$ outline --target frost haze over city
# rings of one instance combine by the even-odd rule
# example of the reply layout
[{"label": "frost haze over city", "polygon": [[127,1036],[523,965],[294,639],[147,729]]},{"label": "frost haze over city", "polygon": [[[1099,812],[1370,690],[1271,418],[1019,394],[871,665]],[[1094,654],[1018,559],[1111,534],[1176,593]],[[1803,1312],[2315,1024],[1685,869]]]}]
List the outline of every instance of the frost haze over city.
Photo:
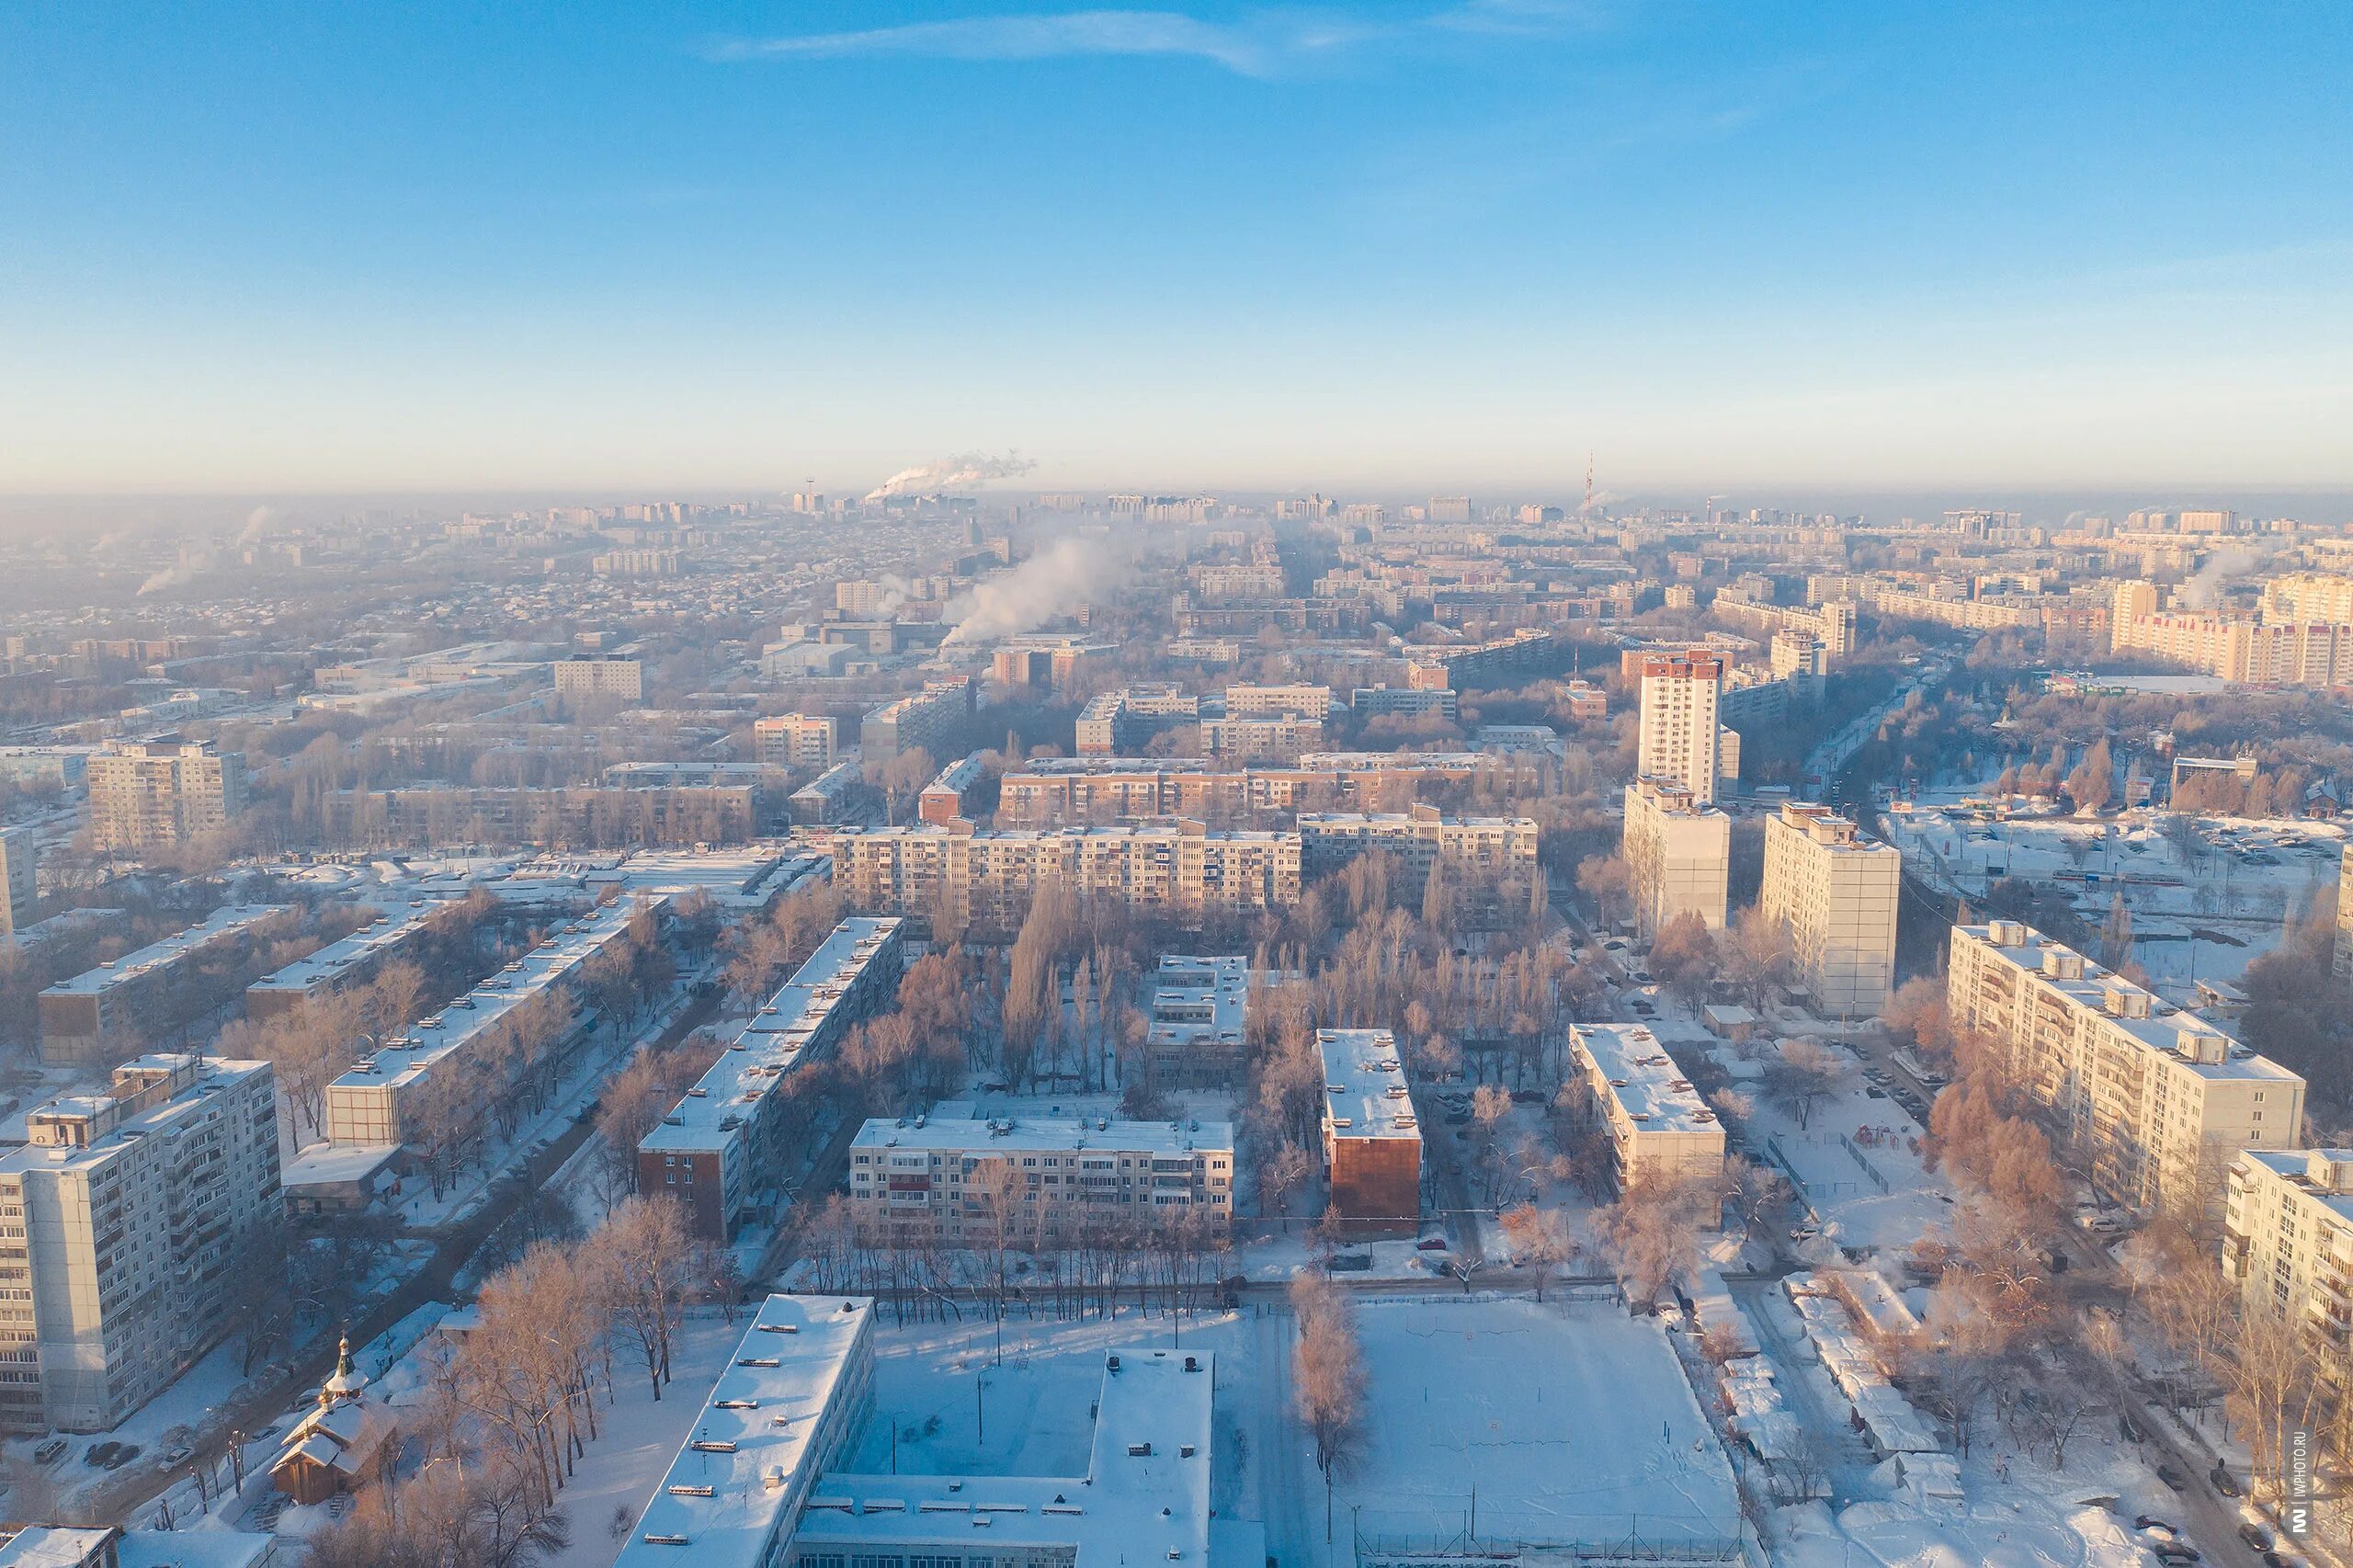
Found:
[{"label": "frost haze over city", "polygon": [[2327,7],[1904,9],[1488,0],[1347,7],[716,4],[138,8],[108,1],[0,17],[0,1568],[2353,1568],[2353,30]]}]

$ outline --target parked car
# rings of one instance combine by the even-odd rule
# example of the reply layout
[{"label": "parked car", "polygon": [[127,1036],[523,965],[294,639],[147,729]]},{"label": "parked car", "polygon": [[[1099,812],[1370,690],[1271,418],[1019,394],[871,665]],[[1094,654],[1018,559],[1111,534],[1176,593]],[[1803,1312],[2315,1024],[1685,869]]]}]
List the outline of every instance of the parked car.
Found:
[{"label": "parked car", "polygon": [[1417,1249],[1425,1252],[1448,1250],[1448,1244],[1445,1238],[1439,1234],[1421,1238],[1416,1244]]},{"label": "parked car", "polygon": [[2259,1552],[2270,1550],[2274,1544],[2272,1537],[2266,1528],[2252,1523],[2243,1523],[2238,1527],[2237,1535],[2247,1546]]},{"label": "parked car", "polygon": [[2178,1493],[2186,1491],[2188,1483],[2185,1478],[2170,1467],[2162,1465],[2157,1468],[2155,1472],[2160,1482],[2169,1489]]},{"label": "parked car", "polygon": [[192,1457],[193,1449],[184,1445],[179,1445],[167,1449],[163,1456],[164,1462],[169,1465],[176,1465]]},{"label": "parked car", "polygon": [[2164,1562],[2171,1563],[2190,1564],[2199,1562],[2201,1559],[2198,1551],[2188,1543],[2177,1540],[2155,1540],[2149,1543],[2151,1552]]},{"label": "parked car", "polygon": [[40,1445],[35,1450],[36,1462],[46,1465],[54,1462],[64,1454],[69,1445],[64,1437],[52,1437]]},{"label": "parked car", "polygon": [[2217,1464],[2211,1473],[2210,1480],[2216,1490],[2224,1495],[2234,1498],[2243,1495],[2243,1489],[2224,1465]]}]

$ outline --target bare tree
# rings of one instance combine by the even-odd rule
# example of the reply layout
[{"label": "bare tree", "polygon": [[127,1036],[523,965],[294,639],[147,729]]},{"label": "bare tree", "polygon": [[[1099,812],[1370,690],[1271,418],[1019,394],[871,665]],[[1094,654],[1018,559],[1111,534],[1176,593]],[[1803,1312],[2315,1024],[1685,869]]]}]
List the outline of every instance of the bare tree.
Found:
[{"label": "bare tree", "polygon": [[1313,1437],[1316,1463],[1327,1483],[1327,1541],[1331,1536],[1331,1502],[1336,1470],[1353,1458],[1360,1440],[1367,1385],[1354,1320],[1354,1309],[1346,1293],[1324,1274],[1310,1272],[1296,1276],[1290,1291],[1298,1331],[1294,1347],[1294,1395],[1301,1418]]}]

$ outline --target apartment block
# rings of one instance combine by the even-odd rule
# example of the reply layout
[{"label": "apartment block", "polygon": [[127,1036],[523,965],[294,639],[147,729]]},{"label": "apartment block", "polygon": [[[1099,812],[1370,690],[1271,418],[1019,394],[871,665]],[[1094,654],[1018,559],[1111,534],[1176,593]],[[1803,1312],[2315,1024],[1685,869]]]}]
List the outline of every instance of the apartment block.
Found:
[{"label": "apartment block", "polygon": [[253,982],[245,990],[246,1016],[261,1020],[299,1011],[319,998],[373,981],[386,964],[407,953],[430,932],[434,918],[452,906],[442,900],[418,900],[398,909],[372,911],[374,922]]},{"label": "apartment block", "polygon": [[167,1040],[213,1012],[232,1005],[250,978],[248,963],[256,945],[291,915],[290,905],[227,906],[178,933],[46,988],[39,994],[42,1060],[49,1064],[106,1066]]},{"label": "apartment block", "polygon": [[1075,750],[1079,756],[1120,756],[1138,750],[1152,737],[1176,725],[1193,723],[1201,714],[1201,699],[1170,683],[1142,683],[1096,696],[1084,707],[1076,722]]},{"label": "apartment block", "polygon": [[117,1066],[106,1093],[59,1097],[28,1115],[28,1143],[0,1156],[0,1276],[11,1287],[0,1292],[0,1428],[92,1432],[109,1428],[162,1392],[218,1337],[235,1291],[256,1284],[238,1274],[246,1248],[283,1221],[274,1078],[270,1063],[155,1053]]},{"label": "apartment block", "polygon": [[1418,804],[1403,813],[1303,812],[1297,817],[1303,874],[1312,879],[1339,869],[1359,855],[1378,849],[1393,855],[1409,887],[1424,884],[1432,867],[1443,863],[1448,871],[1482,883],[1527,885],[1536,874],[1540,831],[1533,818],[1444,816],[1436,806]]},{"label": "apartment block", "polygon": [[631,920],[641,906],[663,911],[667,899],[642,895],[635,900],[614,903],[571,923],[444,1008],[406,1027],[328,1085],[324,1106],[327,1142],[339,1145],[398,1146],[411,1155],[427,1153],[427,1144],[466,1141],[449,1131],[473,1122],[489,1101],[506,1092],[517,1065],[511,1052],[502,1050],[530,1006],[552,1007],[571,1025],[559,1038],[540,1042],[542,1054],[564,1055],[578,1047],[585,1020],[593,1017],[583,992],[584,971],[592,960],[627,945]]},{"label": "apartment block", "polygon": [[2060,1126],[2069,1164],[2110,1199],[2140,1211],[2203,1214],[2222,1205],[2227,1165],[2242,1150],[2290,1150],[2301,1139],[2305,1082],[2189,1012],[2175,1009],[2140,986],[2016,921],[1954,927],[1948,974],[1948,1008],[1955,1027],[1981,1030],[1994,1042],[1993,1061],[2008,1085],[2051,1114]]},{"label": "apartment block", "polygon": [[1696,804],[1706,807],[1715,801],[1721,769],[1720,708],[1724,684],[1724,663],[1720,656],[1696,650],[1683,656],[1645,658],[1639,672],[1640,722],[1637,772],[1643,778],[1674,781],[1688,791]]},{"label": "apartment block", "polygon": [[1390,1029],[1318,1029],[1316,1039],[1324,1084],[1321,1131],[1330,1212],[1347,1234],[1361,1236],[1414,1235],[1420,1225],[1423,1138],[1401,1057]]},{"label": "apartment block", "polygon": [[583,699],[614,699],[635,702],[642,699],[642,664],[639,659],[596,653],[579,653],[553,662],[553,687],[558,696]]},{"label": "apartment block", "polygon": [[1562,645],[1552,632],[1536,628],[1523,628],[1509,636],[1475,644],[1411,649],[1408,657],[1408,684],[1418,688],[1472,690],[1518,683],[1543,673],[1552,665]]},{"label": "apartment block", "polygon": [[1895,846],[1860,839],[1856,824],[1825,806],[1792,802],[1766,823],[1759,913],[1788,931],[1799,974],[1819,1012],[1842,1017],[1876,1015],[1893,990],[1896,926],[1903,859]]},{"label": "apartment block", "polygon": [[37,846],[31,835],[22,830],[0,830],[0,938],[13,936],[19,927],[32,924],[37,902]]},{"label": "apartment block", "polygon": [[1010,638],[992,653],[991,677],[1000,684],[1060,688],[1069,686],[1080,673],[1114,652],[1110,647],[1089,644],[1077,636],[1039,635]]},{"label": "apartment block", "polygon": [[839,720],[830,715],[796,712],[760,718],[753,724],[756,758],[765,766],[777,767],[825,769],[837,762],[840,749]]},{"label": "apartment block", "polygon": [[1321,719],[1328,717],[1334,705],[1334,693],[1328,686],[1295,683],[1279,685],[1237,684],[1224,687],[1224,710],[1228,716],[1237,718],[1291,717]]},{"label": "apartment block", "polygon": [[344,845],[363,848],[429,848],[487,845],[592,848],[741,844],[757,834],[760,819],[759,786],[750,785],[629,785],[538,787],[434,785],[380,790],[350,790],[328,797],[324,802],[330,835]]},{"label": "apartment block", "polygon": [[1459,711],[1459,696],[1450,688],[1424,689],[1379,686],[1353,688],[1348,707],[1358,717],[1384,716],[1455,718]]},{"label": "apartment block", "polygon": [[637,1153],[640,1191],[668,1195],[685,1206],[692,1233],[710,1240],[731,1243],[745,1224],[770,1217],[780,1210],[790,1087],[802,1068],[832,1059],[851,1026],[891,1006],[904,966],[903,923],[897,919],[856,917],[842,922],[741,1030],[704,1074],[642,1140]]},{"label": "apartment block", "polygon": [[982,830],[965,823],[878,829],[844,835],[835,842],[835,880],[858,907],[872,913],[923,916],[935,922],[999,932],[1017,929],[1039,889],[1052,883],[1081,898],[1101,898],[1131,909],[1195,921],[1209,914],[1243,914],[1288,906],[1301,894],[1300,840],[1296,834],[1239,831],[1211,832],[1196,821],[1131,826]]},{"label": "apartment block", "polygon": [[1198,725],[1201,755],[1231,762],[1290,760],[1324,744],[1324,720],[1320,717],[1284,716],[1204,718]]},{"label": "apartment block", "polygon": [[935,1241],[950,1246],[988,1244],[1008,1215],[1000,1206],[1011,1199],[1010,1221],[1028,1245],[1069,1244],[1108,1226],[1147,1226],[1198,1213],[1222,1233],[1231,1221],[1234,1154],[1232,1125],[1213,1120],[1136,1121],[1093,1118],[1013,1118],[939,1119],[920,1117],[867,1121],[853,1142],[848,1185],[852,1216],[861,1234],[871,1240]]},{"label": "apartment block", "polygon": [[2332,957],[2333,976],[2340,982],[2353,981],[2353,844],[2348,844],[2341,855],[2336,936]]},{"label": "apartment block", "polygon": [[85,769],[91,847],[100,852],[132,852],[177,845],[222,828],[245,808],[248,780],[242,755],[220,752],[212,743],[188,743],[176,736],[111,744],[90,757]]},{"label": "apartment block", "polygon": [[1570,1115],[1608,1138],[1614,1189],[1622,1192],[1633,1186],[1713,1180],[1721,1176],[1727,1148],[1723,1126],[1649,1028],[1637,1025],[1576,1024],[1569,1029],[1569,1074],[1565,1096]]},{"label": "apartment block", "polygon": [[1710,929],[1722,929],[1727,918],[1731,821],[1722,812],[1701,801],[1678,782],[1644,777],[1625,788],[1622,852],[1629,869],[1634,917],[1638,929],[1648,938],[1680,913],[1696,913]]},{"label": "apartment block", "polygon": [[[2272,578],[2264,585],[2261,604],[2264,619],[2276,621],[2353,624],[2353,576],[2330,574],[2297,573]],[[2154,586],[2142,584],[2150,589],[2147,610],[2154,609]]]},{"label": "apartment block", "polygon": [[889,761],[904,750],[923,749],[936,757],[948,752],[956,733],[975,710],[975,688],[968,679],[928,681],[923,690],[869,710],[860,722],[860,753],[865,761]]},{"label": "apartment block", "polygon": [[1165,955],[1154,973],[1143,1050],[1154,1082],[1163,1088],[1216,1088],[1239,1085],[1246,1063],[1245,1026],[1250,981],[1249,960],[1242,956]]},{"label": "apartment block", "polygon": [[981,753],[947,762],[919,793],[917,803],[917,820],[929,825],[943,825],[966,819],[971,802],[986,772]]},{"label": "apartment block", "polygon": [[2292,1322],[2308,1335],[2341,1390],[2353,1373],[2353,1148],[2317,1148],[2287,1151],[2250,1150],[2239,1153],[2229,1173],[2224,1215],[2223,1268],[2226,1276],[2238,1282],[2249,1309]]},{"label": "apartment block", "polygon": [[865,786],[861,765],[854,760],[836,764],[792,792],[787,803],[793,821],[807,824],[835,824],[847,820],[857,799],[857,792]]}]

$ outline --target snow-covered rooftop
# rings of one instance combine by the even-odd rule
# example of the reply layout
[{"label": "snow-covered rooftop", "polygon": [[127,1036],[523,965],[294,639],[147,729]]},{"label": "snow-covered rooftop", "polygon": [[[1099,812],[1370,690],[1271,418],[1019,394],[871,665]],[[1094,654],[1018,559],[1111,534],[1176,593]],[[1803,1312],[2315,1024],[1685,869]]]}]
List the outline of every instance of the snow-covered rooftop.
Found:
[{"label": "snow-covered rooftop", "polygon": [[1596,1070],[1627,1116],[1648,1131],[1698,1131],[1717,1130],[1716,1117],[1650,1028],[1643,1025],[1583,1023],[1573,1026],[1573,1039],[1594,1062]]},{"label": "snow-covered rooftop", "polygon": [[182,931],[48,987],[44,994],[71,995],[97,995],[156,969],[178,963],[214,942],[242,934],[264,921],[287,913],[290,906],[276,904],[226,906]]},{"label": "snow-covered rooftop", "polygon": [[787,983],[765,1004],[679,1103],[644,1139],[640,1147],[654,1150],[708,1150],[724,1143],[751,1107],[780,1085],[844,1002],[866,968],[879,957],[892,950],[904,922],[893,917],[852,917],[835,927]]},{"label": "snow-covered rooftop", "polygon": [[1083,1477],[947,1476],[825,1474],[810,1500],[795,1543],[803,1548],[970,1547],[976,1543],[1021,1552],[1043,1548],[1074,1552],[1075,1568],[1106,1568],[1127,1562],[1204,1563],[1210,1556],[1213,1354],[1178,1349],[1127,1349],[1106,1355],[1088,1470]]},{"label": "snow-covered rooftop", "polygon": [[759,1568],[775,1562],[778,1542],[789,1540],[829,1450],[854,1434],[855,1412],[849,1407],[870,1389],[873,1307],[870,1299],[772,1294],[760,1307],[728,1369],[716,1381],[704,1411],[615,1561],[615,1568],[672,1568],[689,1561],[698,1568]]},{"label": "snow-covered rooftop", "polygon": [[1422,1139],[1394,1035],[1388,1029],[1324,1029],[1316,1033],[1325,1085],[1324,1118],[1336,1137],[1350,1139]]}]

